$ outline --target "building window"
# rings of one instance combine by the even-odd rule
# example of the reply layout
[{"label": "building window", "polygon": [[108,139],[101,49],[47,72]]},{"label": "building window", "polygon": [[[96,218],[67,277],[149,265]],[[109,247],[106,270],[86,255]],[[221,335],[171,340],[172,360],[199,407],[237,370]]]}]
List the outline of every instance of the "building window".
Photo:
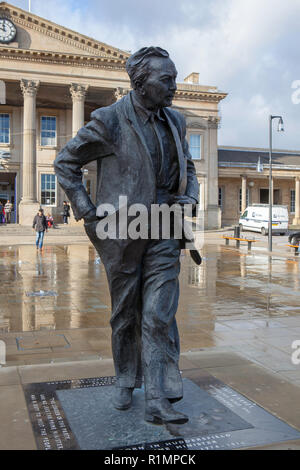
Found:
[{"label": "building window", "polygon": [[223,208],[224,196],[224,192],[223,187],[219,187],[218,190],[218,205],[222,210]]},{"label": "building window", "polygon": [[190,143],[189,145],[190,153],[193,159],[201,159],[201,135],[199,134],[191,134],[190,137]]},{"label": "building window", "polygon": [[291,190],[290,193],[290,211],[291,213],[295,213],[295,190]]},{"label": "building window", "polygon": [[0,114],[0,143],[9,144],[10,142],[10,118],[9,114]]},{"label": "building window", "polygon": [[53,174],[41,174],[41,204],[44,205],[52,206],[56,205],[56,176]]},{"label": "building window", "polygon": [[260,189],[260,204],[269,204],[269,189],[261,188]]},{"label": "building window", "polygon": [[42,116],[41,119],[41,146],[56,146],[56,117],[54,116]]}]

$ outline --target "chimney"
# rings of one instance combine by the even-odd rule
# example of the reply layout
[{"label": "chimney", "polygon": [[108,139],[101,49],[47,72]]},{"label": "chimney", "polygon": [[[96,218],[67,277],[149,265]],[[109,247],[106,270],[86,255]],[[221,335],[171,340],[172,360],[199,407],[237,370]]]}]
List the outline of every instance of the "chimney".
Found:
[{"label": "chimney", "polygon": [[184,79],[185,84],[186,83],[193,84],[199,84],[199,73],[194,72],[190,74]]}]

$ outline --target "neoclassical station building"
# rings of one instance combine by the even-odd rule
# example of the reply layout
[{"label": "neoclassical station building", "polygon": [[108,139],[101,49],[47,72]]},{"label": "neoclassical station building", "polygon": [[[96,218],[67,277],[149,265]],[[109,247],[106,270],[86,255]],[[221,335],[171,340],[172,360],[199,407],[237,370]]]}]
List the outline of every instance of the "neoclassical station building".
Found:
[{"label": "neoclassical station building", "polygon": [[[130,83],[125,68],[126,61],[130,54],[54,23],[5,2],[0,2],[0,200],[3,204],[9,199],[15,206],[11,221],[27,225],[32,223],[33,216],[41,205],[46,213],[51,213],[57,222],[61,221],[62,202],[67,198],[57,183],[53,167],[53,162],[57,154],[80,127],[89,121],[91,112],[96,108],[110,105],[130,91]],[[183,83],[178,83],[173,106],[185,115],[187,123],[187,137],[195,164],[200,187],[200,211],[206,229],[212,229],[237,222],[240,213],[249,202],[266,202],[268,197],[268,168],[266,151],[256,149],[218,148],[219,104],[227,95],[215,87],[199,85],[199,73],[189,73]],[[274,202],[287,204],[290,210],[290,222],[300,223],[300,156],[295,152],[288,155],[282,153],[277,155],[274,171]],[[92,200],[95,198],[97,177],[96,164],[92,162],[83,169],[83,182]],[[264,167],[262,172],[257,172],[257,163],[260,156]]]},{"label": "neoclassical station building", "polygon": [[[112,104],[131,89],[125,66],[129,53],[100,42],[30,13],[5,2],[0,2],[0,102],[0,200],[4,202],[8,199],[15,205],[12,220],[22,224],[31,224],[34,213],[41,206],[59,221],[63,201],[66,197],[58,185],[53,167],[53,162],[57,154],[66,143],[90,118],[90,114],[94,109]],[[218,104],[226,95],[214,87],[200,85],[198,73],[191,73],[178,87],[173,105],[186,116],[189,141],[192,155],[195,159],[200,186],[200,204],[207,228],[217,227],[221,222],[221,215],[218,203],[218,159],[217,136],[219,119]],[[96,166],[94,161],[83,169],[83,178],[86,189],[93,200],[96,190]]]}]

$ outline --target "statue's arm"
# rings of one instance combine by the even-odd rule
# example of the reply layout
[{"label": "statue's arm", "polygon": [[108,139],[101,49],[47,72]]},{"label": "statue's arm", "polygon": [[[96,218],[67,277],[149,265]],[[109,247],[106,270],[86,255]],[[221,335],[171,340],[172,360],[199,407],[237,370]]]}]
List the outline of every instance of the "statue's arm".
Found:
[{"label": "statue's arm", "polygon": [[82,218],[88,219],[96,215],[96,209],[89,197],[82,182],[82,173],[81,168],[88,163],[99,158],[105,157],[113,153],[111,144],[108,132],[104,124],[99,119],[93,119],[88,124],[80,129],[75,137],[69,141],[65,147],[58,154],[54,162],[54,166],[58,181],[71,203],[76,221]]}]

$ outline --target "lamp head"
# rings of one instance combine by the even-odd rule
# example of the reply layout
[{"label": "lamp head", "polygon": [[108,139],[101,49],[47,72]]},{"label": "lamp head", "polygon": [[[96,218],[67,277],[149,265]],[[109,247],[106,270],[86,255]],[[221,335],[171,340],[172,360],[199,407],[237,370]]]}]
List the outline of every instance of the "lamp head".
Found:
[{"label": "lamp head", "polygon": [[284,132],[284,125],[282,117],[279,118],[279,119],[277,131],[280,132]]},{"label": "lamp head", "polygon": [[261,163],[261,159],[259,156],[256,169],[257,171],[258,172],[263,172],[263,165]]}]

